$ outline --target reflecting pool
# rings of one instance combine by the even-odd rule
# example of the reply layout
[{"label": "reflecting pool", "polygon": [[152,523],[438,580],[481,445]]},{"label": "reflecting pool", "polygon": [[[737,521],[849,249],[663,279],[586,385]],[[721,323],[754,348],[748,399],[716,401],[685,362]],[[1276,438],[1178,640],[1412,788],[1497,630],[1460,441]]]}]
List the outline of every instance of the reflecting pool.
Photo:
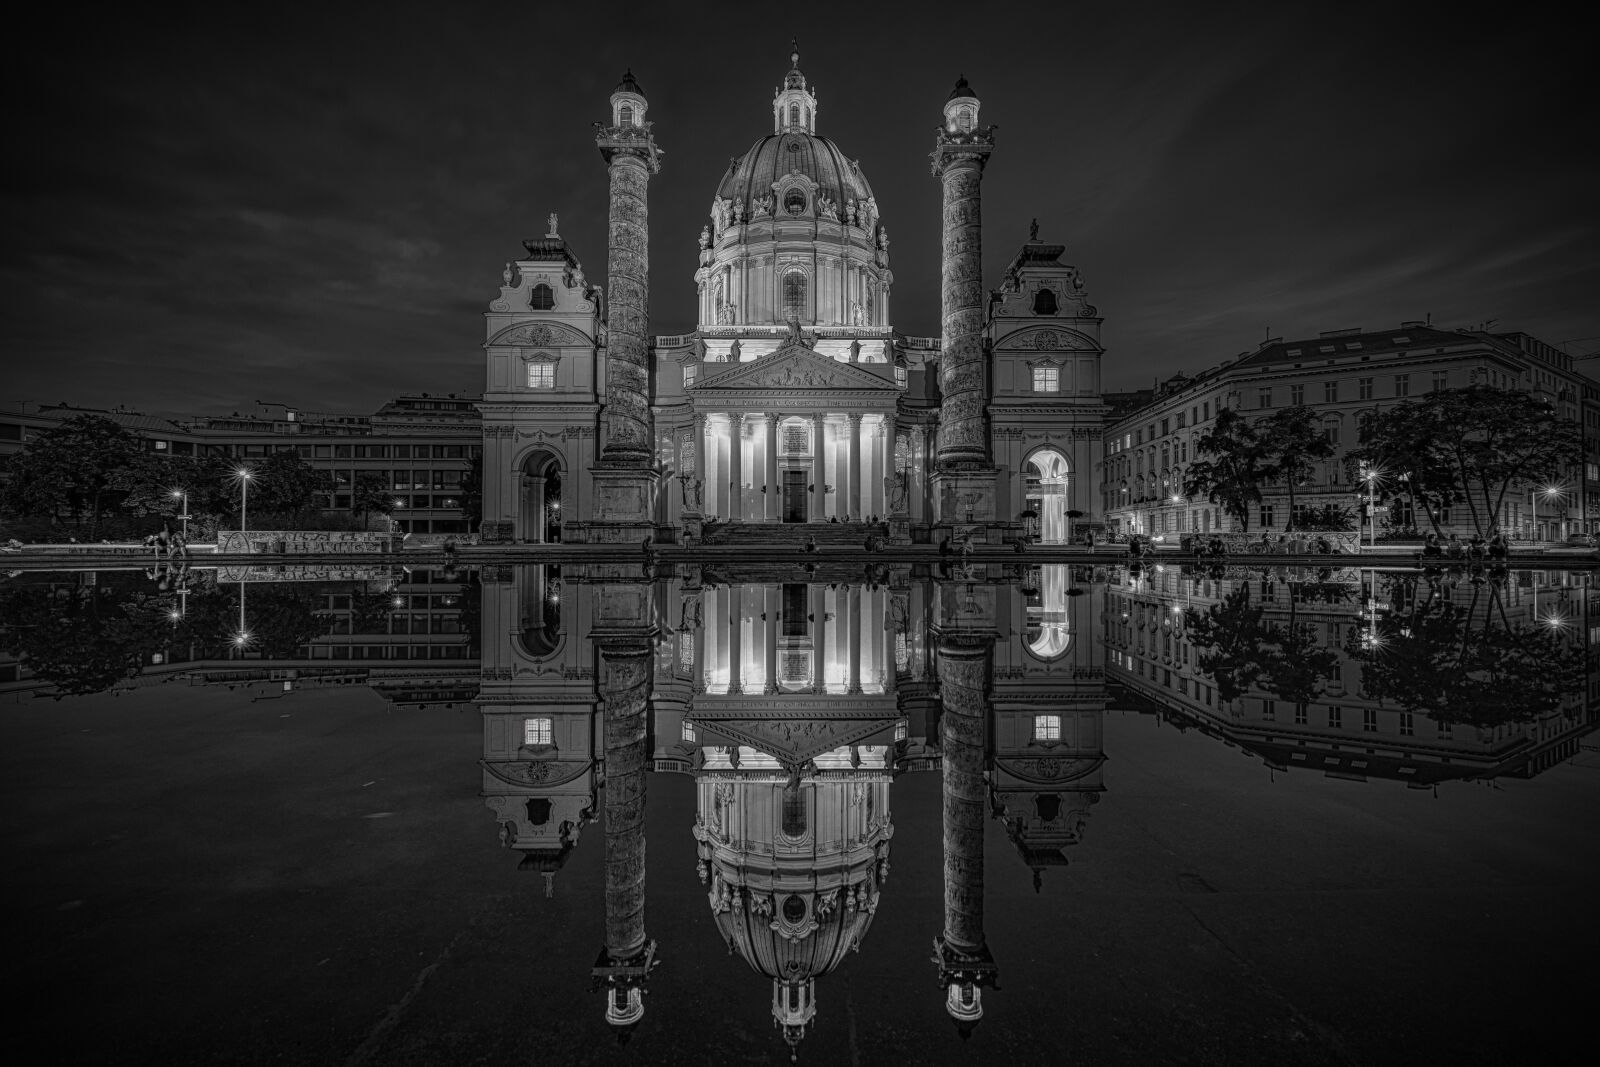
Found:
[{"label": "reflecting pool", "polygon": [[5,840],[13,863],[13,1001],[67,1062],[883,1062],[1334,1063],[1527,1061],[1582,1025],[1587,987],[1569,976],[1595,942],[1597,627],[1588,572],[961,565],[898,567],[856,562],[659,567],[603,562],[440,570],[248,568],[14,574],[0,585],[6,734]]}]

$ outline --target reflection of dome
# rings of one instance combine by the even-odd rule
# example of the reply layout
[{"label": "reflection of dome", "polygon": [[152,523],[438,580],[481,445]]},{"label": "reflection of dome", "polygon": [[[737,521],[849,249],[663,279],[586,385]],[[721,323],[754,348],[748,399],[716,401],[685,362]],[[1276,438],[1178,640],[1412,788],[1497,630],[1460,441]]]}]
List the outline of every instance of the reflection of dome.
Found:
[{"label": "reflection of dome", "polygon": [[[864,200],[874,195],[859,166],[847,158],[831,139],[797,129],[762,137],[742,156],[733,161],[718,187],[716,196],[744,203],[771,192],[779,179],[792,174],[802,175],[816,184],[818,190],[842,205],[851,199]],[[784,205],[778,204],[777,213],[784,214]]]}]

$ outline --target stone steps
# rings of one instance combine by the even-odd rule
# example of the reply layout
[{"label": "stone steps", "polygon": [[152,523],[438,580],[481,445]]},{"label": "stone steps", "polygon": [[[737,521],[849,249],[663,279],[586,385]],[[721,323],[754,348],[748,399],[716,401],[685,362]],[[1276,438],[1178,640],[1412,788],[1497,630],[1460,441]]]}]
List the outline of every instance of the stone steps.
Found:
[{"label": "stone steps", "polygon": [[854,523],[736,523],[719,523],[703,527],[703,544],[710,545],[804,544],[809,538],[819,545],[861,545],[871,533],[888,536],[888,527],[884,524]]}]

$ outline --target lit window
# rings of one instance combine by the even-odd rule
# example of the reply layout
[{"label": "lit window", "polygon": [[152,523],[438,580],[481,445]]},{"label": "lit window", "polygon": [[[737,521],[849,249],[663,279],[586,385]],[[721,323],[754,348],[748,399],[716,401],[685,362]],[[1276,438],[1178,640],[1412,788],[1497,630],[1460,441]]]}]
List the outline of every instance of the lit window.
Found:
[{"label": "lit window", "polygon": [[[793,270],[785,274],[783,284],[784,307],[786,318],[804,319],[806,315],[807,297],[807,279],[803,271]],[[796,191],[792,191],[790,197],[801,195]],[[801,200],[803,209],[803,194]]]},{"label": "lit window", "polygon": [[1056,715],[1035,715],[1034,720],[1033,740],[1038,741],[1059,741],[1061,734],[1061,717]]},{"label": "lit window", "polygon": [[683,741],[692,743],[696,741],[696,731],[694,725],[688,721],[683,721],[681,729],[681,735]]},{"label": "lit window", "polygon": [[547,746],[553,744],[553,719],[544,717],[542,718],[528,718],[524,720],[524,739],[523,744],[529,746]]},{"label": "lit window", "polygon": [[1053,393],[1059,391],[1059,369],[1055,367],[1034,367],[1033,372],[1033,392],[1049,392]]},{"label": "lit window", "polygon": [[894,738],[896,742],[908,740],[908,720],[902,719],[897,721]]},{"label": "lit window", "polygon": [[789,111],[789,121],[791,125],[799,125],[800,121],[800,110],[798,105],[791,105]]},{"label": "lit window", "polygon": [[530,290],[530,307],[535,310],[551,310],[554,306],[553,289],[548,285],[544,284],[537,284]]},{"label": "lit window", "polygon": [[963,132],[967,132],[972,129],[973,121],[973,114],[971,108],[960,108],[958,125]]},{"label": "lit window", "polygon": [[540,361],[527,363],[528,375],[527,383],[529,388],[536,389],[553,389],[555,385],[555,363]]}]

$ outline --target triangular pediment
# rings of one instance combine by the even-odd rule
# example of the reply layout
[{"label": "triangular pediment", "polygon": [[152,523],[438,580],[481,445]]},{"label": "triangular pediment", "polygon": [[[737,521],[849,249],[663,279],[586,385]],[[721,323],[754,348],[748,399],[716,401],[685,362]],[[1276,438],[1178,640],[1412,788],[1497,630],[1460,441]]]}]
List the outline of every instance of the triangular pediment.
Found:
[{"label": "triangular pediment", "polygon": [[714,364],[704,365],[703,376],[690,391],[696,393],[715,391],[747,391],[776,389],[867,390],[890,393],[898,391],[894,381],[854,365],[837,361],[797,343],[789,343],[771,353],[749,362],[730,365],[724,370]]}]

